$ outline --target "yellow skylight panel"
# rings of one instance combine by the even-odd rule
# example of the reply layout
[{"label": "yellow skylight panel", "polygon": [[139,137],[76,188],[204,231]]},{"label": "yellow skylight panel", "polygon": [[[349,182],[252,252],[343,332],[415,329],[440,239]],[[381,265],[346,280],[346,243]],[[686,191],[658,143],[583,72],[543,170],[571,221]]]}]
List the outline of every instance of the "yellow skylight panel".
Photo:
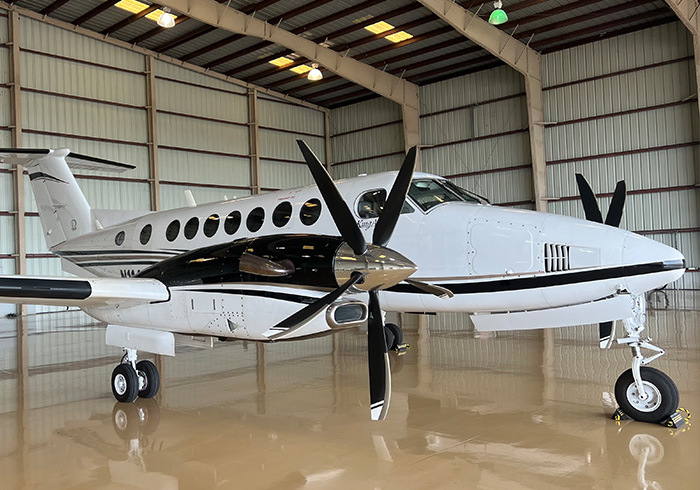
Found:
[{"label": "yellow skylight panel", "polygon": [[282,67],[290,64],[294,61],[286,57],[279,57],[268,62],[276,66]]},{"label": "yellow skylight panel", "polygon": [[140,2],[136,0],[120,0],[115,6],[124,10],[134,13],[138,13],[148,7],[148,5],[144,3]]},{"label": "yellow skylight panel", "polygon": [[394,28],[391,24],[383,21],[378,22],[365,27],[365,29],[375,34],[379,34]]},{"label": "yellow skylight panel", "polygon": [[412,35],[404,31],[400,31],[385,37],[387,38],[386,39],[392,42],[396,43],[409,39],[413,37]]},{"label": "yellow skylight panel", "polygon": [[309,72],[312,68],[307,65],[300,65],[289,69],[289,70],[298,74],[303,74]]},{"label": "yellow skylight panel", "polygon": [[[156,22],[157,22],[159,18],[163,13],[162,9],[158,9],[145,16],[147,18]],[[177,19],[177,16],[171,13],[173,19]]]}]

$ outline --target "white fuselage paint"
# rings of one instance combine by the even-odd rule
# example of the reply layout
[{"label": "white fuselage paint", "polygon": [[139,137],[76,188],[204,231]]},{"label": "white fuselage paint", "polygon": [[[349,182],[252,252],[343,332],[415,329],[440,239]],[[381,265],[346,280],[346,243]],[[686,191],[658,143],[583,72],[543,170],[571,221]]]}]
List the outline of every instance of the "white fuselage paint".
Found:
[{"label": "white fuselage paint", "polygon": [[[435,284],[463,288],[450,299],[414,292],[381,291],[382,309],[400,312],[428,312],[444,311],[478,313],[533,310],[581,304],[624,292],[636,294],[665,285],[682,276],[683,269],[631,274],[621,268],[684,259],[677,250],[627,231],[579,219],[551,214],[464,202],[451,202],[438,205],[425,212],[409,199],[414,212],[401,215],[388,246],[412,260],[419,268],[411,278]],[[303,204],[311,199],[323,200],[315,185],[228,201],[153,213],[64,242],[52,250],[90,274],[111,277],[130,277],[152,264],[186,251],[242,238],[291,233],[339,235],[330,215],[324,204],[319,220],[309,227],[301,223],[299,214]],[[105,322],[224,337],[265,340],[268,328],[299,309],[300,303],[235,293],[239,289],[264,287],[284,294],[320,297],[324,292],[279,285],[252,285],[224,284],[215,286],[223,291],[198,292],[191,287],[172,287],[170,301],[127,308],[84,308],[88,313]],[[337,185],[369,243],[376,219],[359,219],[356,200],[370,189],[390,189],[396,172],[378,174],[339,181]],[[277,228],[272,218],[276,206],[285,201],[292,203],[292,217],[286,225]],[[251,211],[259,207],[265,211],[265,219],[259,230],[252,232],[246,228],[246,219]],[[306,336],[330,330],[321,315],[294,336]],[[224,229],[224,220],[233,210],[241,213],[240,228],[230,236]],[[214,214],[219,218],[218,230],[208,238],[203,231],[204,221]],[[189,240],[182,231],[191,218],[198,218],[197,234]],[[166,229],[173,220],[180,221],[180,230],[173,242],[166,239]],[[151,237],[144,246],[139,239],[145,225],[152,225]],[[442,179],[433,175],[416,173],[415,178]],[[344,296],[366,300],[366,292]],[[114,240],[123,231],[124,242],[117,246]]]}]

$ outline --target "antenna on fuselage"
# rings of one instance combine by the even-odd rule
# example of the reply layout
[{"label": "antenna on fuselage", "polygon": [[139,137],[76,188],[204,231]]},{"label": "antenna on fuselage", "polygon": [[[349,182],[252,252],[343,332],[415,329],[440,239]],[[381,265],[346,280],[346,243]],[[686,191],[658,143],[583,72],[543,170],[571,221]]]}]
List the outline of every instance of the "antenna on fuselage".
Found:
[{"label": "antenna on fuselage", "polygon": [[188,189],[184,191],[186,202],[187,207],[197,207],[197,205],[192,193],[191,190]]}]

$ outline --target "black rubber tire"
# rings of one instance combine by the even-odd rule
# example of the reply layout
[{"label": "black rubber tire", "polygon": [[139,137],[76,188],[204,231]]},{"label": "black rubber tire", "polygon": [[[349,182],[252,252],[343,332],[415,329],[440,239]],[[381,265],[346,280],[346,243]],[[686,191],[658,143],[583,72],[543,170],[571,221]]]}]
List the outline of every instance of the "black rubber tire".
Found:
[{"label": "black rubber tire", "polygon": [[394,335],[390,329],[386,328],[385,324],[384,331],[385,339],[387,350],[388,351],[392,350],[395,343]]},{"label": "black rubber tire", "polygon": [[139,431],[139,417],[135,405],[131,403],[115,403],[112,412],[112,423],[114,431],[121,439],[126,440],[136,439]]},{"label": "black rubber tire", "polygon": [[679,393],[675,384],[671,378],[663,372],[651,367],[640,367],[640,373],[643,381],[655,386],[658,390],[660,395],[661,401],[653,411],[643,411],[636,408],[627,396],[628,389],[634,382],[633,374],[631,368],[621,374],[615,385],[615,396],[618,403],[623,412],[635,420],[644,422],[655,423],[661,423],[677,410],[679,403]]},{"label": "black rubber tire", "polygon": [[403,334],[401,329],[395,324],[391,323],[385,324],[385,328],[391,331],[394,337],[394,342],[390,349],[396,349],[400,345],[404,343]]},{"label": "black rubber tire", "polygon": [[[128,403],[132,402],[138,397],[138,377],[136,372],[130,364],[118,364],[112,372],[111,381],[111,385],[113,394],[116,399],[121,402]],[[116,385],[120,383],[117,380],[118,376],[121,383],[121,388],[118,389]]]},{"label": "black rubber tire", "polygon": [[144,388],[137,393],[140,398],[153,398],[158,392],[160,384],[159,375],[157,368],[150,360],[142,360],[137,363],[136,366],[137,373],[140,373],[145,379],[146,384]]}]

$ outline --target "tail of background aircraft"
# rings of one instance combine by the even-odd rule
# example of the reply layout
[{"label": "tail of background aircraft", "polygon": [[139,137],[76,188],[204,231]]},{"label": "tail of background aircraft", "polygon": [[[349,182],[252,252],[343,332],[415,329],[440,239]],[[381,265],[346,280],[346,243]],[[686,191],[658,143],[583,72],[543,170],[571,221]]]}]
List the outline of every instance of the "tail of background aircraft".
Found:
[{"label": "tail of background aircraft", "polygon": [[135,168],[133,166],[72,153],[67,149],[0,149],[0,163],[23,166],[28,172],[45,238],[49,248],[71,239],[96,230],[97,226],[90,206],[69,167],[93,170],[114,170],[121,171]]}]

